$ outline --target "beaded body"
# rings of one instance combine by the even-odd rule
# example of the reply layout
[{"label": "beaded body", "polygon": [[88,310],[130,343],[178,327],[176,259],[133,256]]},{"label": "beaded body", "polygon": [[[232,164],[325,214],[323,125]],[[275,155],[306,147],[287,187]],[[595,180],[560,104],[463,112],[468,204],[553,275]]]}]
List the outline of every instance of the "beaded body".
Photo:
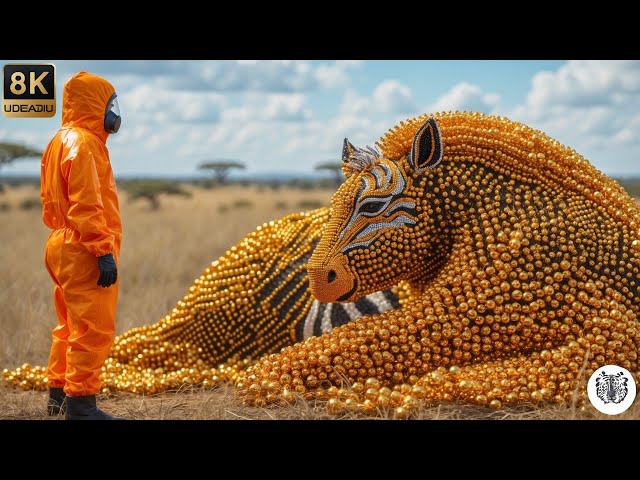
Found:
[{"label": "beaded body", "polygon": [[[327,208],[290,216],[261,226],[204,271],[178,305],[160,323],[131,330],[117,338],[103,375],[105,388],[150,393],[190,383],[235,382],[247,401],[258,405],[299,395],[327,400],[330,411],[346,409],[375,413],[377,408],[393,406],[401,418],[424,402],[459,400],[498,408],[504,404],[545,401],[566,402],[585,387],[579,383],[601,366],[613,362],[638,375],[637,355],[640,342],[640,208],[616,183],[595,169],[579,154],[538,131],[504,118],[459,112],[417,117],[392,128],[378,143],[379,149],[360,150],[345,142],[345,182],[332,199],[331,216]],[[3,373],[11,383],[25,388],[44,387],[43,371],[34,366]],[[342,310],[326,306],[347,302]],[[387,301],[375,294],[386,289]]]},{"label": "beaded body", "polygon": [[[404,414],[423,399],[437,401],[458,399],[497,408],[506,403],[570,400],[581,382],[599,367],[612,362],[638,375],[637,355],[640,343],[640,207],[619,185],[598,171],[573,150],[537,131],[504,118],[459,112],[433,115],[431,140],[416,135],[430,116],[417,117],[392,129],[379,141],[380,155],[357,151],[345,141],[344,171],[350,176],[332,198],[332,215],[308,266],[311,290],[324,301],[348,301],[401,280],[409,283],[410,299],[399,309],[365,317],[266,357],[250,368],[242,382],[249,400],[258,403],[295,391],[309,398],[330,398],[330,408],[359,408],[370,411],[390,403]],[[443,151],[441,162],[416,151],[416,145],[431,149],[435,137]],[[404,221],[391,222],[398,203],[404,204]],[[336,390],[345,382],[352,385],[355,396]],[[362,209],[368,198],[377,198],[375,207]],[[405,183],[401,192],[389,196],[396,184]]]}]

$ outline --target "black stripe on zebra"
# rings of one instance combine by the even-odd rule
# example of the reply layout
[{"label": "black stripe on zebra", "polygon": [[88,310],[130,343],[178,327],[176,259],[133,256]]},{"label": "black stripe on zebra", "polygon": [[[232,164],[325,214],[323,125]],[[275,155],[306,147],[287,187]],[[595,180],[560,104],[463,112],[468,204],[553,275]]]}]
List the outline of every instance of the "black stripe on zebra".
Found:
[{"label": "black stripe on zebra", "polygon": [[400,307],[399,297],[390,290],[386,290],[382,292],[384,296],[387,300],[391,304],[393,309],[396,309]]},{"label": "black stripe on zebra", "polygon": [[[306,270],[301,269],[291,277],[286,284],[280,284],[280,288],[276,294],[270,299],[270,306],[275,309],[277,308],[282,314],[282,317],[292,307],[294,302],[301,298],[307,291],[308,282]],[[292,293],[295,292],[287,301],[284,301],[286,296]]]},{"label": "black stripe on zebra", "polygon": [[345,309],[341,304],[333,304],[331,315],[331,324],[333,328],[349,323],[351,319],[349,315]]},{"label": "black stripe on zebra", "polygon": [[363,315],[368,314],[375,314],[380,312],[376,305],[365,297],[363,297],[355,302],[355,306]]}]

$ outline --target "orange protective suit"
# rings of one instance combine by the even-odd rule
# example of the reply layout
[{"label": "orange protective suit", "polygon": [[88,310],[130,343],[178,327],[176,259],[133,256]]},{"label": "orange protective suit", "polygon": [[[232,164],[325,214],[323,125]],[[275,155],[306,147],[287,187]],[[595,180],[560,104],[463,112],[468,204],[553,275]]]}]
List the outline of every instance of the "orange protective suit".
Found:
[{"label": "orange protective suit", "polygon": [[99,376],[115,337],[115,317],[118,293],[118,282],[105,289],[97,285],[100,272],[96,258],[111,252],[118,263],[122,232],[117,192],[106,144],[108,134],[104,127],[105,108],[115,89],[109,82],[98,76],[85,72],[79,72],[68,80],[64,87],[62,106],[62,126],[49,143],[42,157],[41,170],[41,195],[44,223],[53,230],[46,243],[45,264],[54,283],[54,301],[59,325],[54,329],[47,373],[49,387],[63,387],[66,394],[71,396],[92,395],[100,392]]}]

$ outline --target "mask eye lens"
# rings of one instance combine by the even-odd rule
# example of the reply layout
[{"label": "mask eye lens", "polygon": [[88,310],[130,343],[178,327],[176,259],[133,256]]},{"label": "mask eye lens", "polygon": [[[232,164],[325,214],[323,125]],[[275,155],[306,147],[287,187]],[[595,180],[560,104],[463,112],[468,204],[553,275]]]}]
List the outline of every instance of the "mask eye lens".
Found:
[{"label": "mask eye lens", "polygon": [[105,110],[105,114],[110,111],[113,111],[116,115],[120,116],[120,110],[118,101],[117,94],[115,94],[108,100],[107,105]]}]

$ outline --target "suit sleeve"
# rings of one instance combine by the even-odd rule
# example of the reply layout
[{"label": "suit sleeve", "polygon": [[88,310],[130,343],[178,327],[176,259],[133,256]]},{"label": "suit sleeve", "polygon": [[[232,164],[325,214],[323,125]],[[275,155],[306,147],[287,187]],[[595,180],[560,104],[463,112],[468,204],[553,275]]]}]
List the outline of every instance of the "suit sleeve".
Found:
[{"label": "suit sleeve", "polygon": [[101,188],[97,165],[108,160],[102,157],[101,148],[92,148],[89,143],[84,142],[74,145],[68,157],[64,167],[68,168],[68,191],[69,203],[68,218],[71,224],[80,233],[80,242],[92,255],[101,256],[114,251],[115,236],[110,232],[105,219],[104,210],[101,194]]}]

